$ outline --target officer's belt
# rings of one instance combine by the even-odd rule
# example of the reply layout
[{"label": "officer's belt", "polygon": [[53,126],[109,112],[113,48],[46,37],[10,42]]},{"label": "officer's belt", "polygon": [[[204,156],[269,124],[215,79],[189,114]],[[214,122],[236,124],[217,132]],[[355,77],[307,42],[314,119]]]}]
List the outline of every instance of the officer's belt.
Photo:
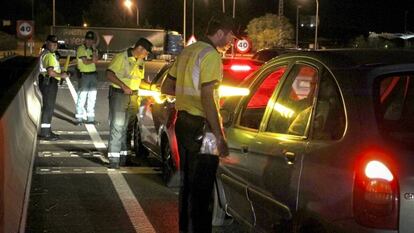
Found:
[{"label": "officer's belt", "polygon": [[[118,93],[120,93],[125,94],[123,90],[122,89],[111,86],[111,91]],[[139,94],[138,93],[138,90],[132,90],[132,94],[135,95]]]}]

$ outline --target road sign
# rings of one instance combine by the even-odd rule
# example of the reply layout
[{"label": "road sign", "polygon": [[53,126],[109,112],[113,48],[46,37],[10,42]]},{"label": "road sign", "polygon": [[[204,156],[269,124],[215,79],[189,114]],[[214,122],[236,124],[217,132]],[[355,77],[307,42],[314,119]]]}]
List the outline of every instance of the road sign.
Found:
[{"label": "road sign", "polygon": [[109,45],[113,37],[113,35],[103,35],[103,37],[105,41],[107,46]]},{"label": "road sign", "polygon": [[249,40],[245,39],[239,39],[241,40],[236,40],[236,46],[235,46],[238,53],[248,53],[250,51],[251,47],[251,42]]},{"label": "road sign", "polygon": [[34,33],[34,21],[28,20],[18,20],[17,23],[16,27],[17,33],[18,38],[23,39],[27,39],[31,38]]},{"label": "road sign", "polygon": [[186,44],[188,46],[196,42],[197,42],[197,41],[194,35],[192,35],[189,39]]}]

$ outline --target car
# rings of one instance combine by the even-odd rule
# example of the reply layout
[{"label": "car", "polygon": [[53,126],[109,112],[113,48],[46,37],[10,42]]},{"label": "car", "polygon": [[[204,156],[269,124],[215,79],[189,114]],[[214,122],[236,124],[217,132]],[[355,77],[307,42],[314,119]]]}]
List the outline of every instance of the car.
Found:
[{"label": "car", "polygon": [[[147,157],[150,153],[162,162],[162,176],[167,186],[177,186],[179,181],[177,175],[180,168],[178,148],[175,133],[175,121],[176,117],[175,102],[175,98],[160,94],[161,85],[167,76],[168,71],[172,64],[170,63],[162,67],[152,80],[150,86],[150,91],[147,96],[142,97],[134,130],[134,146],[136,156],[143,158]],[[232,59],[223,58],[223,68],[224,72],[222,85],[232,87],[243,81],[246,76],[259,68],[260,62],[252,62],[242,59],[235,61]],[[249,66],[248,70],[244,69],[240,70],[236,69],[232,69],[232,65],[241,66]],[[141,95],[146,95],[141,92]]]},{"label": "car", "polygon": [[251,59],[255,61],[264,62],[266,62],[273,58],[285,53],[296,52],[300,50],[293,48],[265,48],[267,49],[262,49],[257,51],[252,57]]},{"label": "car", "polygon": [[220,160],[215,188],[213,224],[220,225],[227,214],[256,232],[325,232],[404,233],[413,231],[414,205],[414,51],[370,50],[328,50],[300,52],[285,54],[271,60],[244,82],[251,92],[248,96],[228,98],[220,109],[231,155]]}]

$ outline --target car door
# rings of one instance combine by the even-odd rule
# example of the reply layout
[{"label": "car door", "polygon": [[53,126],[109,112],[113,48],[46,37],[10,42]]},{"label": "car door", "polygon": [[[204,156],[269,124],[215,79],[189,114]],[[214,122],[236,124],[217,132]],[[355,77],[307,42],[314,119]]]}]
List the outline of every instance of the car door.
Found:
[{"label": "car door", "polygon": [[150,88],[152,92],[149,93],[141,99],[141,103],[139,111],[139,119],[141,127],[141,139],[143,144],[148,148],[154,152],[159,154],[159,149],[157,145],[158,139],[158,131],[160,124],[160,118],[163,117],[163,112],[165,102],[161,95],[155,96],[151,94],[160,93],[160,87],[163,80],[166,76],[168,71],[168,66],[163,68],[153,80],[152,80]]},{"label": "car door", "polygon": [[243,109],[238,116],[236,126],[227,128],[226,133],[229,142],[230,154],[226,159],[221,162],[219,173],[219,177],[223,185],[227,203],[227,210],[234,216],[253,226],[255,221],[254,215],[250,201],[247,195],[247,188],[251,182],[255,182],[252,178],[250,166],[257,164],[250,164],[251,161],[248,158],[248,147],[256,138],[260,124],[266,108],[272,95],[284,73],[287,68],[287,63],[274,65],[257,74],[256,80],[250,88],[252,91],[250,95],[243,99],[240,105]]},{"label": "car door", "polygon": [[273,96],[267,109],[260,131],[249,144],[247,160],[249,173],[252,177],[248,189],[248,196],[252,204],[256,218],[256,228],[266,232],[278,231],[281,223],[289,221],[296,208],[297,198],[302,161],[308,144],[307,138],[310,121],[314,107],[317,84],[319,77],[318,68],[309,64],[297,63],[292,68],[277,92]]}]

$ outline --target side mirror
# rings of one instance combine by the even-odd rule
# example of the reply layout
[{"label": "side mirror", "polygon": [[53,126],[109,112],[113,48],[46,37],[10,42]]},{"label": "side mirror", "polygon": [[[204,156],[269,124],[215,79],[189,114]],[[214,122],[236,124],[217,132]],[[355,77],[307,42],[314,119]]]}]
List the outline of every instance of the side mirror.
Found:
[{"label": "side mirror", "polygon": [[220,112],[221,118],[222,116],[223,126],[225,127],[229,127],[231,125],[232,121],[232,115],[230,111],[226,109],[221,109]]}]

